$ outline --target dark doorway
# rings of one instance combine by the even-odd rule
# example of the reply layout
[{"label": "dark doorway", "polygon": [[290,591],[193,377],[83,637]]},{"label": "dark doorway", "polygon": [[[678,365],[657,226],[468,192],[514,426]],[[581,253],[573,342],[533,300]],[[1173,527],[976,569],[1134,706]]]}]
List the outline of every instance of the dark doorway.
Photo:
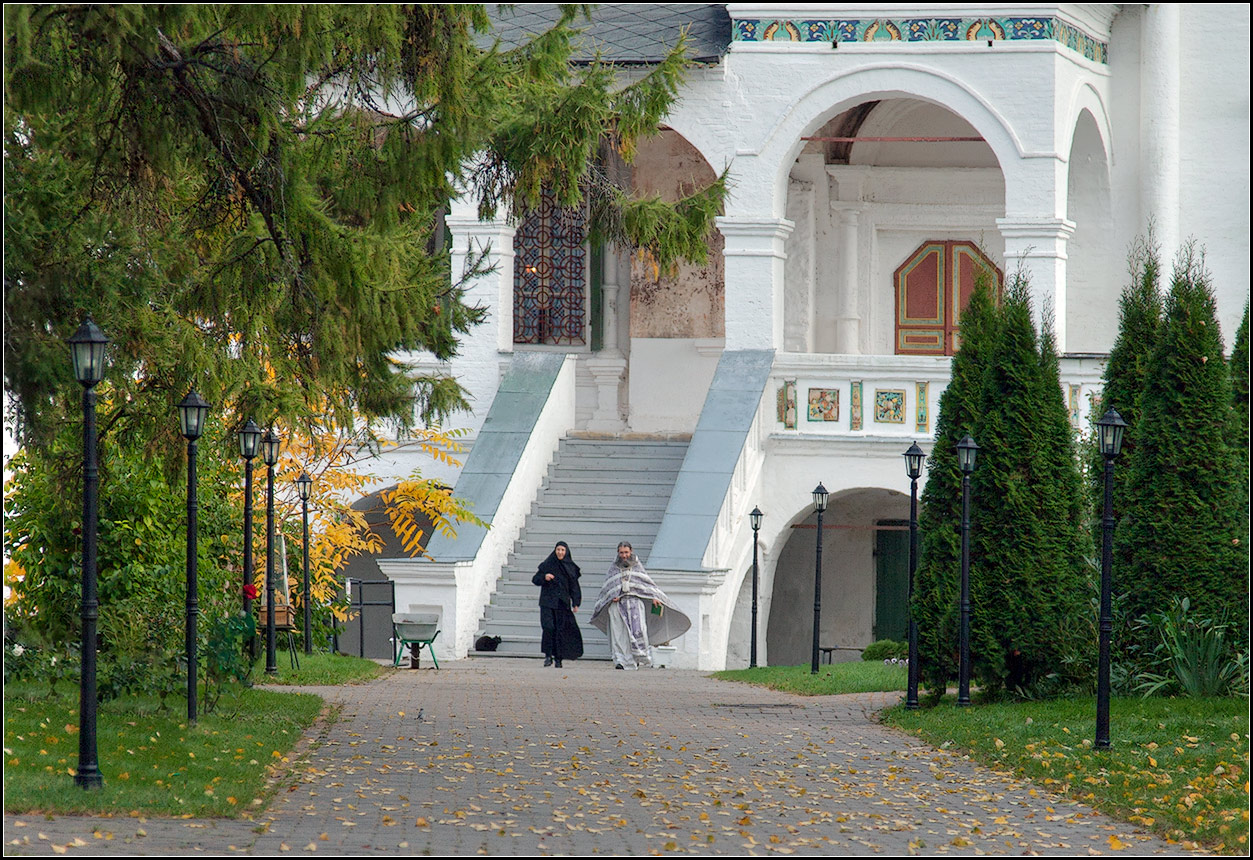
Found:
[{"label": "dark doorway", "polygon": [[908,625],[908,552],[909,544],[908,521],[881,520],[876,522],[875,543],[875,558],[876,582],[874,640],[890,639],[897,641],[906,641]]}]

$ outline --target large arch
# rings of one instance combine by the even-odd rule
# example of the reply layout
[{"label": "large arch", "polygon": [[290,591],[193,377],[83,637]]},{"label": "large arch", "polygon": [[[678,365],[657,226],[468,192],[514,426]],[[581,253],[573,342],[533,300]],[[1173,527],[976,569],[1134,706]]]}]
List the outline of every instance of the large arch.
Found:
[{"label": "large arch", "polygon": [[[899,571],[876,570],[876,563],[886,560],[876,553],[880,535],[900,536],[908,521],[909,497],[897,491],[872,487],[845,490],[831,496],[823,520],[822,589],[819,646],[836,648],[835,660],[857,660],[861,650],[873,642],[879,629],[880,596],[888,603],[904,599]],[[770,665],[791,665],[809,663],[812,648],[814,583],[817,545],[817,512],[810,506],[798,512],[771,544],[778,547],[762,587],[767,595],[763,616],[765,653]],[[892,595],[880,594],[884,582],[894,590]]]},{"label": "large arch", "polygon": [[1073,352],[1107,352],[1112,345],[1111,319],[1115,318],[1119,292],[1123,284],[1122,269],[1112,209],[1109,156],[1099,120],[1085,108],[1077,117],[1072,130],[1069,152],[1067,183],[1067,218],[1076,225],[1067,247],[1066,318],[1063,322],[1068,333],[1067,350]]}]

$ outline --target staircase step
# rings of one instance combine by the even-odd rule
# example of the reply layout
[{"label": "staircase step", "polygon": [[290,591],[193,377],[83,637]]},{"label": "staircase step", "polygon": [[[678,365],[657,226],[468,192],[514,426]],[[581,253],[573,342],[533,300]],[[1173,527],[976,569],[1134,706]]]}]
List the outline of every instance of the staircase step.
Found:
[{"label": "staircase step", "polygon": [[690,440],[586,438],[568,437],[563,439],[483,615],[476,635],[498,635],[503,638],[497,652],[470,652],[475,656],[537,656],[541,639],[537,601],[539,591],[530,578],[558,540],[566,540],[583,571],[581,583],[586,608],[576,615],[584,640],[586,659],[609,659],[609,646],[605,635],[590,625],[590,609],[620,539],[629,540],[641,557],[648,557]]}]

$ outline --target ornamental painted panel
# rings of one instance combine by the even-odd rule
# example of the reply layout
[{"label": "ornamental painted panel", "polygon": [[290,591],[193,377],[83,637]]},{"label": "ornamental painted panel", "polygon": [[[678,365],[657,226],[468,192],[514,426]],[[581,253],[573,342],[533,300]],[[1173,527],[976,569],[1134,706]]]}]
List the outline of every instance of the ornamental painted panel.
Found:
[{"label": "ornamental painted panel", "polygon": [[796,380],[790,380],[783,383],[778,390],[777,397],[777,419],[788,429],[796,429],[797,422]]},{"label": "ornamental painted panel", "polygon": [[874,408],[874,422],[879,423],[905,424],[906,393],[904,390],[882,390],[876,389]]},{"label": "ornamental painted panel", "polygon": [[929,382],[916,382],[916,431],[920,433],[929,433]]},{"label": "ornamental painted panel", "polygon": [[550,192],[543,191],[540,206],[526,217],[519,226],[514,239],[515,262],[514,277],[514,343],[530,344],[581,345],[585,343],[586,316],[585,311],[586,277],[586,216],[583,210],[558,206]]},{"label": "ornamental painted panel", "polygon": [[833,422],[839,420],[839,390],[835,389],[809,388],[808,393],[808,420],[816,422]]},{"label": "ornamental painted panel", "polygon": [[1068,385],[1068,407],[1071,426],[1077,429],[1080,428],[1081,420],[1081,385],[1073,384]]},{"label": "ornamental painted panel", "polygon": [[863,429],[863,415],[862,392],[863,384],[860,380],[851,382],[850,403],[850,430],[859,431]]}]

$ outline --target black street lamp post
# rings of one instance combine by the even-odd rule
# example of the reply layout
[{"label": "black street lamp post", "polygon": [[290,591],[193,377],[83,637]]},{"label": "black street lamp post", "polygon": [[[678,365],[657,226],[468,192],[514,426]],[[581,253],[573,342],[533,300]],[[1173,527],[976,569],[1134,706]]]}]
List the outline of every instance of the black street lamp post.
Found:
[{"label": "black street lamp post", "polygon": [[975,467],[978,447],[973,439],[968,434],[957,445],[959,467],[962,473],[961,567],[959,691],[957,705],[963,707],[971,705],[970,692],[971,663],[970,652],[970,613],[969,564],[970,502],[970,476]]},{"label": "black street lamp post", "polygon": [[312,655],[311,597],[309,583],[309,541],[308,518],[308,501],[311,493],[312,479],[303,471],[296,481],[300,498],[302,502],[303,568],[302,590],[304,633],[304,654]]},{"label": "black street lamp post", "polygon": [[813,498],[817,513],[817,530],[813,629],[811,663],[811,674],[817,674],[818,670],[822,564],[823,524],[823,514],[827,506],[828,492],[820,482],[813,492]]},{"label": "black street lamp post", "polygon": [[753,532],[752,600],[750,648],[750,668],[757,668],[758,607],[758,535],[762,521],[763,514],[756,505],[750,515],[750,521]]},{"label": "black street lamp post", "polygon": [[181,433],[188,441],[186,568],[186,601],[185,644],[188,676],[187,689],[188,723],[195,723],[197,714],[197,674],[198,666],[197,643],[198,592],[197,575],[197,544],[198,512],[196,459],[198,438],[202,435],[207,414],[210,406],[192,389],[178,405]]},{"label": "black street lamp post", "polygon": [[1119,454],[1127,425],[1116,410],[1110,408],[1097,423],[1099,448],[1104,460],[1104,495],[1100,609],[1096,731],[1095,744],[1096,749],[1108,749],[1111,745],[1109,727],[1110,682],[1110,654],[1112,630],[1112,540],[1114,525],[1112,494],[1114,463]]},{"label": "black street lamp post", "polygon": [[274,468],[278,460],[281,444],[279,437],[271,429],[265,434],[261,444],[262,456],[267,468],[267,495],[266,591],[266,674],[277,675],[276,648],[274,560]]},{"label": "black street lamp post", "polygon": [[100,789],[103,783],[97,760],[97,697],[96,630],[99,608],[97,585],[97,527],[99,479],[97,457],[95,394],[93,388],[103,379],[105,350],[109,341],[88,316],[69,340],[75,377],[83,387],[83,459],[84,487],[83,492],[81,621],[82,629],[80,694],[79,757],[75,778],[75,784],[84,789]]},{"label": "black street lamp post", "polygon": [[921,475],[925,460],[925,454],[914,442],[904,454],[906,462],[907,474],[911,482],[909,533],[909,575],[907,599],[908,617],[908,656],[906,709],[915,710],[919,708],[918,693],[920,670],[918,650],[918,633],[913,601],[914,582],[918,555],[918,534],[917,481]]},{"label": "black street lamp post", "polygon": [[[248,595],[248,588],[254,581],[253,545],[253,476],[252,461],[258,454],[263,431],[250,418],[238,433],[241,455],[245,460],[244,538],[243,557],[243,612],[247,616],[252,614],[252,600]],[[250,637],[246,647],[250,657],[254,654],[255,637]]]}]

